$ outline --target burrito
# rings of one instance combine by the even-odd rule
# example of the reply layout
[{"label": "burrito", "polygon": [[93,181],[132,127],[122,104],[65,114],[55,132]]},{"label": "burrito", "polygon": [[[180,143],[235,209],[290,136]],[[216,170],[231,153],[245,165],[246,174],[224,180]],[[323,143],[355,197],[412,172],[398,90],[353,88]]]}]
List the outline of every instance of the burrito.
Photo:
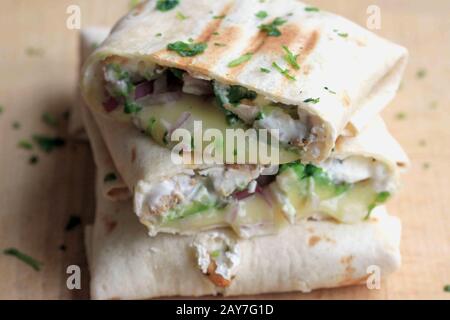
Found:
[{"label": "burrito", "polygon": [[[294,291],[309,292],[316,289],[365,284],[374,285],[374,281],[382,280],[401,265],[399,248],[401,227],[398,219],[388,215],[383,207],[378,207],[369,220],[351,225],[341,224],[331,221],[305,220],[294,226],[290,226],[277,235],[271,235],[247,239],[238,238],[225,230],[210,231],[191,236],[180,236],[161,234],[155,237],[148,237],[143,227],[132,216],[132,202],[110,202],[98,194],[95,224],[86,230],[86,241],[91,283],[91,299],[145,299],[164,296],[196,296],[220,294],[230,296]],[[102,186],[102,177],[98,176],[98,187]]]},{"label": "burrito", "polygon": [[91,56],[85,66],[82,81],[82,93],[92,110],[119,121],[131,123],[140,131],[163,146],[171,147],[171,135],[176,128],[191,129],[193,120],[200,120],[207,125],[215,120],[217,129],[240,127],[269,130],[282,148],[294,153],[291,157],[281,157],[280,164],[298,160],[317,163],[329,157],[339,135],[356,135],[392,99],[398,87],[407,57],[407,50],[379,37],[346,19],[293,0],[242,1],[222,0],[175,1],[168,7],[158,5],[158,1],[148,1],[138,6],[119,22],[103,45]]},{"label": "burrito", "polygon": [[192,164],[174,165],[170,151],[145,137],[128,124],[120,124],[110,118],[95,113],[95,118],[117,169],[133,194],[134,210],[140,221],[148,227],[149,234],[153,236],[161,232],[191,235],[202,231],[225,227],[231,228],[241,237],[248,238],[259,235],[276,233],[288,225],[312,218],[319,220],[333,220],[345,223],[356,223],[367,219],[375,207],[386,202],[399,186],[399,173],[408,165],[408,159],[400,146],[389,133],[381,118],[377,118],[356,137],[340,137],[330,158],[316,165],[295,161],[277,166],[267,166],[242,164],[222,165],[196,165]]}]

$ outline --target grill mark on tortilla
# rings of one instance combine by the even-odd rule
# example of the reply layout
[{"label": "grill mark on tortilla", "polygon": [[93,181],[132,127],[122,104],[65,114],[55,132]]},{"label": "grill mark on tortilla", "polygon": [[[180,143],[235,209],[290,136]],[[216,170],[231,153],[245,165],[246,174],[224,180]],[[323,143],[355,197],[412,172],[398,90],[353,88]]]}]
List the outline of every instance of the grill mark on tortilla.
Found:
[{"label": "grill mark on tortilla", "polygon": [[342,94],[342,102],[345,107],[349,107],[351,104],[351,100],[347,92],[345,90]]},{"label": "grill mark on tortilla", "polygon": [[[219,29],[224,19],[225,18],[220,18],[222,19],[214,19],[209,23],[208,24],[201,34],[197,39],[198,42],[209,42],[209,41],[213,34],[215,32]],[[226,16],[230,10],[232,6],[231,2],[230,4],[227,4],[219,14],[218,16]]]}]

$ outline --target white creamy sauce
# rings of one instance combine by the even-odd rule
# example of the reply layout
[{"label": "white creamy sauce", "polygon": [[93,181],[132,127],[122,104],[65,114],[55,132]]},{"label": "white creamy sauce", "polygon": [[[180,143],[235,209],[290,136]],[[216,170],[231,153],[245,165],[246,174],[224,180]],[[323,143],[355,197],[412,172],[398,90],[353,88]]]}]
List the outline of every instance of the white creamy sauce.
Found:
[{"label": "white creamy sauce", "polygon": [[370,179],[373,181],[374,187],[377,192],[386,191],[386,190],[390,191],[393,187],[393,182],[386,165],[371,158],[360,156],[351,156],[344,159],[331,158],[321,163],[320,165],[328,174],[333,181],[333,182],[340,183],[344,182],[349,183],[354,183],[365,180]]},{"label": "white creamy sauce", "polygon": [[227,280],[230,280],[236,274],[240,261],[240,249],[236,241],[230,237],[222,233],[216,232],[210,232],[197,235],[192,243],[192,247],[194,248],[198,266],[203,273],[206,274],[212,261],[214,261],[216,265],[215,273]]}]

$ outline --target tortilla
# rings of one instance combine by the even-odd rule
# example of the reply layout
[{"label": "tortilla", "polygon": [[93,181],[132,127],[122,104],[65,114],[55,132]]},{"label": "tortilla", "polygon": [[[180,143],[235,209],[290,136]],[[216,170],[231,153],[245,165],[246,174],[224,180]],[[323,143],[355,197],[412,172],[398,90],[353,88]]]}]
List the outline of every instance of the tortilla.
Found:
[{"label": "tortilla", "polygon": [[[96,220],[92,232],[87,239],[91,277],[91,299],[145,299],[166,296],[197,296],[222,294],[228,296],[296,291],[307,292],[317,289],[362,284],[371,280],[368,267],[374,266],[378,267],[383,279],[400,266],[400,222],[397,218],[387,215],[383,207],[379,207],[369,221],[353,225],[346,225],[328,221],[305,221],[295,226],[291,226],[277,235],[259,237],[248,240],[236,240],[240,251],[240,262],[228,287],[224,288],[217,286],[202,273],[197,264],[193,244],[199,236],[177,236],[162,234],[155,237],[148,237],[144,227],[132,217],[132,202],[109,203],[104,197],[98,196]],[[212,231],[232,237],[224,231]],[[98,178],[97,187],[101,187],[101,177]]]},{"label": "tortilla", "polygon": [[[108,35],[110,30],[105,27],[88,27],[80,30],[79,37],[79,46],[80,68],[84,64],[91,53],[105,40]],[[81,109],[85,104],[77,86],[77,93],[71,109],[68,130],[69,134],[73,137],[82,140],[87,140],[88,138],[85,132],[81,113]]]},{"label": "tortilla", "polygon": [[[301,157],[306,161],[321,161],[329,156],[340,133],[355,135],[365,127],[373,116],[386,106],[397,90],[407,59],[407,52],[404,48],[387,41],[343,18],[323,11],[309,10],[307,5],[295,0],[269,1],[262,2],[257,0],[241,1],[222,0],[218,1],[196,1],[183,1],[173,10],[162,12],[155,9],[155,1],[149,1],[133,10],[117,24],[109,38],[89,59],[85,67],[82,82],[83,94],[91,109],[99,113],[104,113],[102,80],[99,74],[100,63],[110,56],[118,56],[134,62],[141,61],[185,70],[197,78],[217,80],[225,84],[239,85],[254,91],[275,102],[296,106],[303,112],[316,119],[320,137]],[[207,43],[204,53],[189,57],[182,57],[175,52],[167,49],[168,44],[192,39],[192,43]],[[260,29],[261,25],[273,23],[277,17],[286,21],[278,28],[280,36],[272,36]],[[295,71],[284,59],[285,53],[283,46],[288,47],[295,55],[300,68]],[[130,121],[120,109],[107,114],[117,120]],[[251,59],[246,59],[235,67],[229,67],[229,63],[251,52]],[[283,69],[287,69],[291,78],[295,77],[294,81],[287,78],[287,74],[273,67],[274,62]],[[267,11],[268,17],[260,20],[256,15],[257,11]],[[188,18],[179,20],[179,11]],[[268,69],[270,73],[261,72],[261,68]]]}]

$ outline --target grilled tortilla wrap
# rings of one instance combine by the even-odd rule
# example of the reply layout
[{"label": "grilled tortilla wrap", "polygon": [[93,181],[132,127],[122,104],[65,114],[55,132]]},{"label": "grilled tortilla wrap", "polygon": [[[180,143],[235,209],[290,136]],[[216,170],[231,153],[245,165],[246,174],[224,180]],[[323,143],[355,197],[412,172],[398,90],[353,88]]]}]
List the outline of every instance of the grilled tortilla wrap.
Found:
[{"label": "grilled tortilla wrap", "polygon": [[[118,120],[134,123],[137,128],[146,132],[161,145],[168,144],[171,129],[189,125],[189,107],[204,109],[204,123],[208,123],[210,115],[222,112],[222,116],[232,128],[237,122],[246,126],[279,130],[279,140],[283,147],[297,151],[297,157],[305,161],[321,162],[329,156],[340,133],[356,134],[391,100],[398,86],[406,62],[407,50],[385,40],[341,17],[312,8],[296,0],[261,1],[257,0],[235,1],[183,0],[173,10],[163,11],[157,10],[156,1],[149,1],[139,6],[117,24],[105,43],[91,56],[85,66],[82,87],[83,94],[92,110]],[[174,118],[169,121],[161,113],[166,107]],[[214,102],[210,95],[215,95],[219,103]]]},{"label": "grilled tortilla wrap", "polygon": [[334,219],[341,222],[354,223],[365,219],[374,207],[385,202],[398,189],[400,169],[406,166],[408,160],[402,149],[387,130],[379,117],[357,137],[340,139],[332,157],[318,165],[305,165],[297,161],[280,166],[270,167],[247,165],[198,166],[173,164],[170,151],[145,137],[128,124],[117,123],[112,119],[96,113],[95,118],[117,169],[133,194],[134,210],[141,222],[149,228],[150,236],[161,232],[185,234],[191,234],[220,227],[231,227],[240,237],[250,237],[258,235],[276,233],[288,223],[295,224],[310,217],[318,219]]},{"label": "grilled tortilla wrap", "polygon": [[[89,27],[80,30],[79,37],[79,48],[80,70],[82,66],[86,61],[90,54],[105,40],[108,35],[110,30],[104,27]],[[81,108],[85,103],[81,95],[78,86],[74,102],[72,106],[69,122],[68,131],[71,136],[82,140],[86,140],[87,136],[84,130],[83,122],[81,114]]]},{"label": "grilled tortilla wrap", "polygon": [[[104,196],[113,201],[124,200],[130,198],[130,191],[117,171],[101,136],[97,126],[85,104],[82,100],[80,93],[78,91],[77,99],[71,114],[69,129],[72,135],[82,137],[81,132],[88,136],[92,149],[94,160],[104,181],[102,191]],[[108,28],[95,27],[91,27],[80,30],[80,61],[83,63],[86,59],[107,36],[109,32]]]},{"label": "grilled tortilla wrap", "polygon": [[[398,218],[387,215],[383,207],[377,208],[370,220],[352,225],[340,224],[330,221],[319,221],[305,220],[294,226],[290,226],[277,235],[257,237],[249,240],[238,239],[226,231],[216,230],[192,236],[178,236],[163,234],[149,238],[144,229],[131,215],[132,202],[110,202],[98,194],[96,219],[93,228],[87,229],[87,248],[91,282],[91,299],[144,299],[165,296],[194,296],[222,294],[228,296],[296,291],[307,292],[317,289],[361,284],[366,283],[374,270],[369,268],[376,266],[383,279],[401,265],[399,247],[401,227]],[[98,188],[103,183],[99,175]]]}]

